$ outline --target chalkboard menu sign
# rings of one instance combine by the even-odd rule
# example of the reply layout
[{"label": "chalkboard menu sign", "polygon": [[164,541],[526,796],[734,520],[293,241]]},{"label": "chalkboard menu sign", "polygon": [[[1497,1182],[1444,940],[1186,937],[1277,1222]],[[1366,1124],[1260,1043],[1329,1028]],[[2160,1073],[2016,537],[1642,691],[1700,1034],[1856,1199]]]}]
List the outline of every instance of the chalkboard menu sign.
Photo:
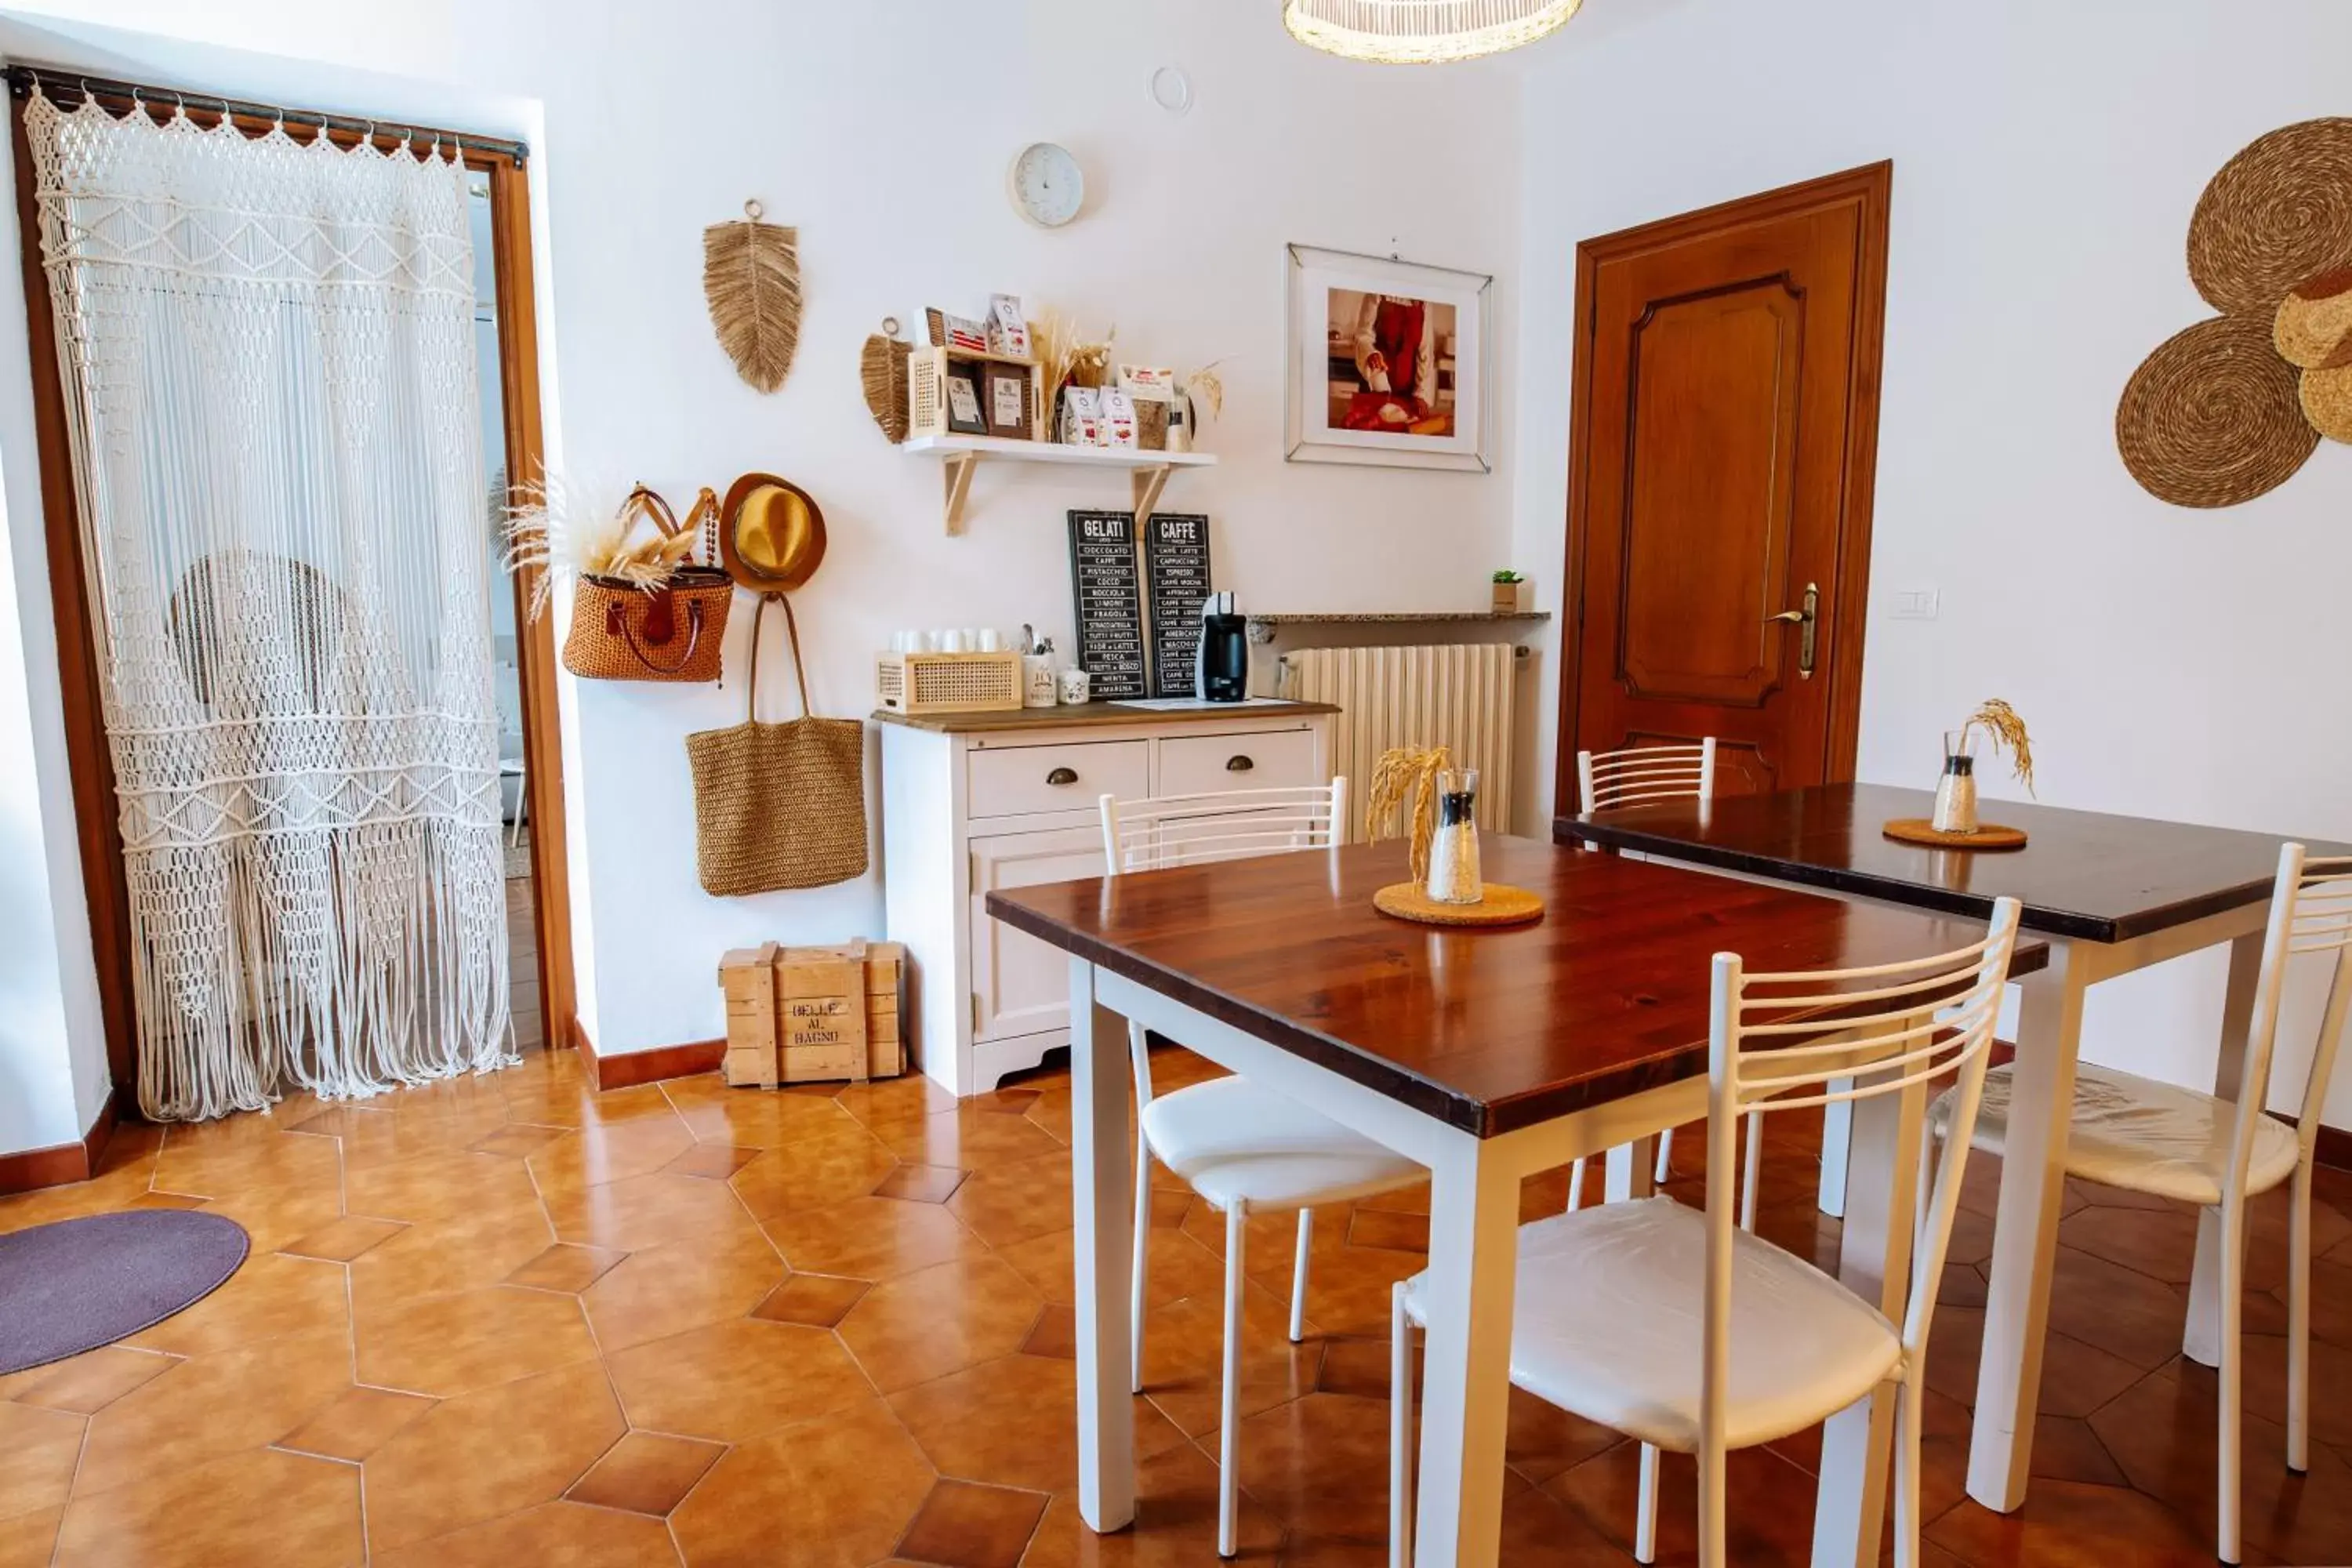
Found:
[{"label": "chalkboard menu sign", "polygon": [[1135,520],[1131,512],[1071,510],[1068,515],[1078,667],[1089,672],[1093,699],[1112,700],[1149,696],[1140,584],[1137,557]]},{"label": "chalkboard menu sign", "polygon": [[1201,633],[1201,609],[1211,590],[1209,521],[1204,514],[1154,514],[1148,521],[1145,541],[1145,573],[1149,590],[1153,685],[1156,697],[1194,696],[1196,654]]}]

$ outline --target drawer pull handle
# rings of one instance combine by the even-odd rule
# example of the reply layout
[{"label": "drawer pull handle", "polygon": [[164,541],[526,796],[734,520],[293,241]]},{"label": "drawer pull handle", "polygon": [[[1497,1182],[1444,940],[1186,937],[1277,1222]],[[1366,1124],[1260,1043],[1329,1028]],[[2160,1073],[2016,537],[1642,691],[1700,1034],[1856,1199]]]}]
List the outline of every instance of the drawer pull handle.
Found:
[{"label": "drawer pull handle", "polygon": [[1226,772],[1244,773],[1253,771],[1255,765],[1252,758],[1245,754],[1237,754],[1229,758],[1225,765]]},{"label": "drawer pull handle", "polygon": [[1066,766],[1058,766],[1050,771],[1045,777],[1045,784],[1055,786],[1065,786],[1075,784],[1078,781],[1078,775],[1076,771]]}]

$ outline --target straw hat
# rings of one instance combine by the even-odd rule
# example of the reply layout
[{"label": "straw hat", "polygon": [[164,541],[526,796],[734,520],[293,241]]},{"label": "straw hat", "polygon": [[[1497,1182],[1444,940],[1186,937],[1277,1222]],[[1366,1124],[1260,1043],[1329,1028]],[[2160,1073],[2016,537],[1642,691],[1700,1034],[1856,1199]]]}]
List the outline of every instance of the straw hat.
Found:
[{"label": "straw hat", "polygon": [[757,594],[775,594],[798,589],[811,578],[824,557],[826,541],[823,513],[811,497],[798,487],[774,475],[750,473],[740,477],[730,489],[722,507],[719,542],[721,562],[738,584]]}]

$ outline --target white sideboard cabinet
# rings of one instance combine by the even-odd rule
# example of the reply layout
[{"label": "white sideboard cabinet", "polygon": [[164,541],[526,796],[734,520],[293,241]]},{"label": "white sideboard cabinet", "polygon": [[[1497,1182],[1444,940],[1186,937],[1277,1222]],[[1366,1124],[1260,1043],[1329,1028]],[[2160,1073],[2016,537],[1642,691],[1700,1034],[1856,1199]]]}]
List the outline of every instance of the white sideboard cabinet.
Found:
[{"label": "white sideboard cabinet", "polygon": [[1258,704],[1165,711],[1102,703],[1000,712],[872,716],[881,728],[884,870],[889,937],[906,944],[913,968],[913,1049],[923,1071],[960,1097],[983,1092],[1068,1041],[1066,955],[992,920],[982,907],[988,891],[1106,874],[1097,800],[1321,784],[1329,778],[1328,705],[1307,703]]}]

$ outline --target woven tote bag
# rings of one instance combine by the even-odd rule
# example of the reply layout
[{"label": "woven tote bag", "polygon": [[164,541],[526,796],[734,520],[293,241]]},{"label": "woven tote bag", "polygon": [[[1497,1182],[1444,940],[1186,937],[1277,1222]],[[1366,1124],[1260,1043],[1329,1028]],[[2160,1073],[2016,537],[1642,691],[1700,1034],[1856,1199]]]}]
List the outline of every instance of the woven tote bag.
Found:
[{"label": "woven tote bag", "polygon": [[[721,645],[733,596],[733,580],[717,565],[689,562],[674,568],[667,585],[649,591],[618,579],[584,574],[581,577],[562,653],[564,667],[583,679],[694,683],[715,681],[719,678]],[[665,537],[674,538],[686,527],[715,527],[717,498],[705,488],[683,526],[658,494],[639,485],[622,508],[626,530],[640,517],[650,518]]]},{"label": "woven tote bag", "polygon": [[[789,602],[777,594],[761,597],[752,626],[748,720],[736,727],[691,733],[685,741],[694,783],[699,882],[706,892],[721,897],[824,886],[862,876],[868,861],[863,774],[864,727],[862,721],[811,718],[795,623]],[[803,717],[777,724],[755,718],[760,623],[771,597],[782,604]]]}]

